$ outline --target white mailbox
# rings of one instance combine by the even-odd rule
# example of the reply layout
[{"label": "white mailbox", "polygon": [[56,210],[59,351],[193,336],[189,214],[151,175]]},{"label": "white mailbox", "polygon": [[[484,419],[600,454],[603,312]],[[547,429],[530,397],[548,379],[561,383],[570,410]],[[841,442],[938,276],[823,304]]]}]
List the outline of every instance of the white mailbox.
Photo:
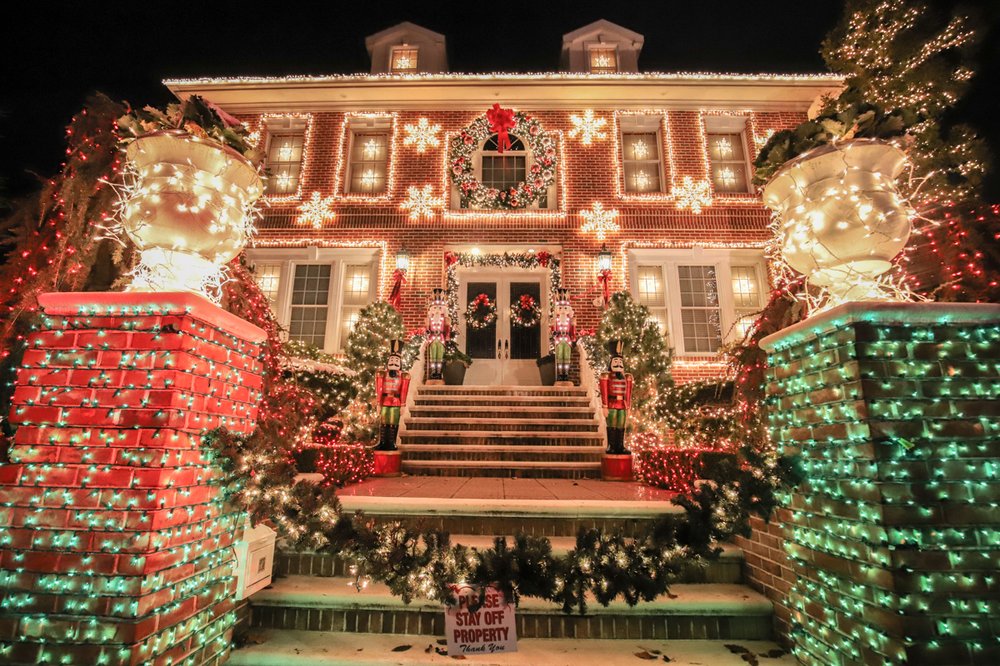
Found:
[{"label": "white mailbox", "polygon": [[269,585],[271,581],[276,537],[276,532],[261,523],[255,527],[245,529],[243,539],[235,545],[237,561],[237,589],[236,600],[241,600],[246,598]]}]

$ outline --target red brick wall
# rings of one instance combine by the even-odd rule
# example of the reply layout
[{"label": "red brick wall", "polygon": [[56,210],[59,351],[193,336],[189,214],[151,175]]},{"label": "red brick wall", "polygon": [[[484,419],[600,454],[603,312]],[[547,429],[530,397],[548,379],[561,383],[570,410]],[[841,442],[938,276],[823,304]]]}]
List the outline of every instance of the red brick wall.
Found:
[{"label": "red brick wall", "polygon": [[744,551],[744,579],[749,585],[772,601],[774,605],[774,615],[775,633],[782,641],[787,643],[789,635],[791,613],[786,604],[787,594],[794,582],[794,577],[788,557],[784,550],[784,544],[787,539],[786,531],[782,526],[791,519],[790,511],[786,509],[779,509],[768,524],[756,517],[751,518],[752,533],[749,538],[737,537],[733,541]]},{"label": "red brick wall", "polygon": [[[622,251],[629,246],[666,247],[762,245],[768,238],[769,211],[750,197],[717,197],[714,205],[698,215],[679,209],[669,194],[651,201],[619,196],[618,142],[613,139],[615,109],[594,109],[596,116],[606,118],[608,137],[587,147],[567,133],[573,128],[568,116],[579,111],[522,109],[540,120],[546,131],[562,132],[558,177],[560,210],[548,215],[494,213],[457,216],[437,212],[431,220],[411,221],[401,206],[409,186],[433,185],[435,196],[450,197],[450,180],[446,175],[447,138],[472,122],[479,114],[466,111],[399,111],[394,120],[395,144],[390,159],[392,189],[379,201],[359,201],[343,194],[346,154],[345,125],[348,113],[314,113],[308,160],[303,169],[302,195],[335,196],[336,219],[317,230],[295,224],[297,201],[275,201],[266,213],[257,242],[258,247],[347,245],[366,241],[385,242],[387,255],[381,263],[382,298],[388,293],[395,254],[404,244],[411,254],[411,267],[404,290],[401,310],[408,328],[422,324],[426,300],[433,288],[444,285],[443,253],[451,246],[477,243],[486,252],[502,252],[506,246],[561,246],[563,284],[573,292],[580,327],[595,327],[600,313],[590,302],[597,293],[595,259],[602,243],[580,233],[580,212],[597,202],[618,210],[622,232],[607,239],[614,256],[612,290],[628,289]],[[706,160],[701,112],[694,110],[668,111],[669,132],[664,138],[666,183],[680,183],[685,175],[704,181]],[[441,126],[440,145],[421,154],[413,146],[403,146],[404,125],[416,123],[422,116]],[[785,112],[754,113],[747,129],[748,144],[753,144],[751,125],[759,137],[769,130],[791,126],[803,120],[804,114]],[[685,359],[674,368],[679,381],[717,376],[722,367],[711,357]],[[748,116],[743,110],[731,114]]]}]

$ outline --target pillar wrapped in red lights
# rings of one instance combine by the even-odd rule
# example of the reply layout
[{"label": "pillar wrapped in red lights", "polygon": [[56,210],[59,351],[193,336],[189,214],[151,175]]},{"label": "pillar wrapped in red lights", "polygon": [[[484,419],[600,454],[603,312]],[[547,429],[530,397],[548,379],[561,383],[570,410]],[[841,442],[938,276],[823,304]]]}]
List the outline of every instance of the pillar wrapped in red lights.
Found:
[{"label": "pillar wrapped in red lights", "polygon": [[226,502],[220,466],[201,442],[204,432],[220,427],[244,435],[255,428],[261,384],[260,329],[191,294],[58,293],[40,296],[43,315],[39,329],[29,336],[23,362],[18,370],[11,420],[18,427],[7,465],[0,466],[0,493],[6,499],[0,514],[0,542],[4,547],[0,580],[0,662],[13,664],[109,664],[207,662],[228,652],[233,621],[234,558],[231,546],[239,536],[246,516]]}]

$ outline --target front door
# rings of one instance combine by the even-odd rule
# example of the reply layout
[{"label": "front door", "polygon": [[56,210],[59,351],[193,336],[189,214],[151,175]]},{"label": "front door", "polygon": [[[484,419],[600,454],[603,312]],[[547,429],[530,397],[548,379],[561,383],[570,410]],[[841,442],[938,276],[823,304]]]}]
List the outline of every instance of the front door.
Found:
[{"label": "front door", "polygon": [[[544,354],[548,354],[548,346],[543,344],[544,334],[548,329],[548,296],[547,282],[544,274],[528,271],[512,271],[508,273],[490,273],[471,272],[459,274],[459,315],[465,352],[474,360],[466,374],[465,383],[473,385],[539,385],[541,381],[536,361]],[[497,307],[496,321],[483,329],[469,326],[465,315],[468,303],[481,294],[486,294]],[[528,295],[540,305],[541,315],[538,321],[526,327],[513,322],[510,313],[511,304],[518,303],[523,295]]]}]

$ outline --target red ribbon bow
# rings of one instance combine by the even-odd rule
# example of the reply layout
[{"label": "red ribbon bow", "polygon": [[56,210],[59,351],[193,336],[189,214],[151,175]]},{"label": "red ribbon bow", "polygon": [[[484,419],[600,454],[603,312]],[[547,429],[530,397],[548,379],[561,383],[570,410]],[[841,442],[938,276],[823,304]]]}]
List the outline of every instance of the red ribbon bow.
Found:
[{"label": "red ribbon bow", "polygon": [[508,130],[515,128],[514,113],[511,109],[502,109],[498,103],[494,103],[492,108],[486,112],[486,117],[490,124],[490,130],[498,134],[498,143],[497,152],[502,153],[511,147]]},{"label": "red ribbon bow", "polygon": [[393,274],[394,283],[390,294],[387,301],[392,307],[398,310],[401,303],[401,290],[404,283],[405,285],[405,271],[397,268]]}]

